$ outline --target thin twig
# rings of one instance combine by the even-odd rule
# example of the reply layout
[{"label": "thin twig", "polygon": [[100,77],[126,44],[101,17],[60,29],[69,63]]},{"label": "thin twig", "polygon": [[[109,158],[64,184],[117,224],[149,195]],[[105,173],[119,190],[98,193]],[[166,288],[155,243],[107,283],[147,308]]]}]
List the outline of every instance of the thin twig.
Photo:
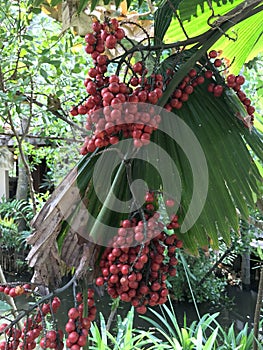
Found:
[{"label": "thin twig", "polygon": [[10,322],[10,324],[0,331],[0,335],[4,333],[9,329],[10,329],[24,317],[28,315],[36,308],[46,301],[47,301],[54,297],[55,296],[60,294],[69,288],[75,281],[77,277],[77,275],[75,274],[68,283],[67,283],[62,287],[55,290],[44,296],[38,301],[31,306],[26,310],[24,310],[21,312],[19,314],[16,318],[16,319]]}]

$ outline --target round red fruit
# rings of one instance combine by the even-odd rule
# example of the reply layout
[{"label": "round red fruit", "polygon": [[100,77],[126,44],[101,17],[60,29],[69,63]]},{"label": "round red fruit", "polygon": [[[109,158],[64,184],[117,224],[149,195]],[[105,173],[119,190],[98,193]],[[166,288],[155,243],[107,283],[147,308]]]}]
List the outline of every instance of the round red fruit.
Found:
[{"label": "round red fruit", "polygon": [[75,331],[74,331],[70,333],[69,334],[67,339],[73,344],[75,344],[78,340],[79,336],[77,332]]},{"label": "round red fruit", "polygon": [[235,83],[236,76],[233,74],[231,74],[227,76],[227,84],[230,84],[231,85]]},{"label": "round red fruit", "polygon": [[141,62],[138,62],[134,64],[132,68],[135,73],[140,73],[138,74],[142,73],[143,69],[143,66]]},{"label": "round red fruit", "polygon": [[98,277],[96,280],[96,285],[99,286],[103,286],[104,282],[104,278],[102,277]]},{"label": "round red fruit", "polygon": [[68,313],[68,317],[72,319],[75,319],[79,317],[79,312],[77,308],[72,308],[70,309],[69,309]]},{"label": "round red fruit", "polygon": [[78,108],[77,107],[73,107],[70,111],[70,113],[72,116],[76,116],[80,113],[78,113]]},{"label": "round red fruit", "polygon": [[125,33],[123,29],[122,28],[118,28],[115,32],[115,36],[118,41],[122,40],[125,36]]},{"label": "round red fruit", "polygon": [[210,79],[212,78],[213,74],[214,73],[210,70],[206,70],[208,71],[205,71],[205,78]]},{"label": "round red fruit", "polygon": [[108,36],[107,37],[105,41],[105,44],[108,49],[112,49],[115,48],[117,42],[117,38],[113,35],[111,34]]},{"label": "round red fruit", "polygon": [[106,55],[99,54],[96,59],[96,60],[98,64],[98,65],[102,66],[107,64],[108,58]]},{"label": "round red fruit", "polygon": [[189,76],[189,77],[193,78],[197,75],[197,71],[195,69],[191,69],[188,74]]},{"label": "round red fruit", "polygon": [[83,336],[85,335],[80,335],[78,340],[77,344],[81,347],[85,346],[87,342],[87,337]]},{"label": "round red fruit", "polygon": [[96,21],[92,23],[92,27],[93,31],[97,33],[101,31],[101,27],[102,28],[100,23],[97,21]]},{"label": "round red fruit", "polygon": [[141,305],[141,306],[136,307],[136,311],[140,314],[145,314],[147,310],[147,309],[145,305]]},{"label": "round red fruit", "polygon": [[57,334],[56,331],[52,330],[51,330],[46,333],[46,337],[52,342],[55,342],[57,338]]},{"label": "round red fruit", "polygon": [[220,85],[216,85],[214,88],[213,93],[214,91],[214,95],[218,97],[222,95],[223,91],[223,86]]},{"label": "round red fruit", "polygon": [[214,66],[216,67],[220,67],[222,64],[222,63],[221,59],[216,59],[214,62]]},{"label": "round red fruit", "polygon": [[16,289],[14,286],[13,288],[11,288],[9,292],[9,296],[13,298],[17,296]]},{"label": "round red fruit", "polygon": [[87,35],[86,33],[85,40],[89,45],[94,45],[96,42],[96,38],[92,33],[88,33]]},{"label": "round red fruit", "polygon": [[[249,115],[253,115],[254,111],[255,113],[255,108],[252,106],[248,106],[247,109],[247,111]],[[10,296],[10,293],[9,294]]]},{"label": "round red fruit", "polygon": [[215,50],[211,50],[209,53],[209,57],[212,58],[216,58],[217,56],[217,51]]},{"label": "round red fruit", "polygon": [[235,78],[235,82],[239,85],[243,85],[245,81],[245,78],[242,76],[240,75]]}]

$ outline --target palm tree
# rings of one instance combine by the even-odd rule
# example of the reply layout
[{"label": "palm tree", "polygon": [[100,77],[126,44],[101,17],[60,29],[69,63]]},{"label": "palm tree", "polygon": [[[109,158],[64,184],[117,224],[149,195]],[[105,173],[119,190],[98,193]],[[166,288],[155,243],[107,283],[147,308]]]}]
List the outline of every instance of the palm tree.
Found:
[{"label": "palm tree", "polygon": [[[74,267],[91,282],[97,273],[98,260],[105,247],[105,236],[112,238],[121,220],[125,219],[130,213],[115,206],[118,200],[128,203],[131,197],[136,202],[140,193],[135,194],[131,183],[136,179],[142,179],[148,184],[148,188],[174,200],[181,226],[176,232],[187,250],[196,253],[198,248],[211,244],[217,249],[219,236],[230,244],[230,230],[238,230],[239,217],[248,218],[249,208],[255,206],[255,199],[261,196],[261,176],[254,158],[262,159],[262,144],[261,133],[253,124],[253,119],[238,96],[238,92],[226,86],[226,76],[230,74],[238,75],[243,64],[257,55],[260,49],[262,14],[262,1],[219,1],[216,5],[202,0],[198,6],[192,1],[167,0],[162,2],[153,14],[153,39],[144,28],[143,21],[129,24],[133,37],[122,44],[122,52],[111,60],[116,63],[118,73],[122,78],[129,77],[131,65],[136,61],[143,61],[150,72],[157,71],[170,81],[152,112],[163,115],[158,129],[151,134],[151,144],[135,151],[129,143],[122,143],[88,152],[58,187],[32,223],[35,231],[28,241],[32,246],[28,257],[29,263],[35,270],[34,280],[48,285],[59,283],[64,270],[62,266]],[[166,108],[173,94],[192,68],[197,72],[196,78],[203,75],[205,71],[212,71],[213,75],[197,86],[180,109],[173,108],[169,113]],[[212,84],[222,85],[224,91],[220,97],[208,91]],[[135,42],[135,27],[145,34],[145,41]],[[219,57],[210,60],[208,54],[211,50],[222,51]],[[81,1],[80,13],[89,5],[90,1]],[[217,68],[214,59],[223,59],[224,65]],[[158,167],[164,155],[168,158]],[[126,64],[127,76],[122,71]],[[92,8],[98,3],[92,0]],[[66,1],[67,6],[72,5],[70,1]]]}]

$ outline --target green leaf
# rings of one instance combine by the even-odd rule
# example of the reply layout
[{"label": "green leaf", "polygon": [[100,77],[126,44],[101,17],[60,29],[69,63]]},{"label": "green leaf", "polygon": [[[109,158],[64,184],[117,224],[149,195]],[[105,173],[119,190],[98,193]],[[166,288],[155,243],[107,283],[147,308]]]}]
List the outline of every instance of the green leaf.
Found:
[{"label": "green leaf", "polygon": [[89,1],[87,0],[80,0],[79,3],[78,9],[78,13],[80,13],[86,8]]},{"label": "green leaf", "polygon": [[33,5],[37,7],[41,5],[43,2],[43,0],[35,0],[33,4]]},{"label": "green leaf", "polygon": [[61,61],[59,60],[50,60],[46,63],[50,63],[48,64],[52,65],[56,67],[59,67],[61,65]]},{"label": "green leaf", "polygon": [[178,6],[182,0],[172,0],[170,1],[165,1],[158,9],[155,13],[154,16],[154,43],[158,45],[159,44],[161,43],[170,24],[172,19],[173,15],[178,8]]},{"label": "green leaf", "polygon": [[4,314],[2,313],[12,310],[12,308],[7,302],[0,300],[0,314]]},{"label": "green leaf", "polygon": [[[263,19],[263,13],[260,12],[254,15],[234,26],[230,29],[225,31],[226,35],[224,35],[210,47],[223,52],[222,56],[230,60],[232,63],[229,68],[229,71],[237,75],[244,63],[252,59],[260,52],[262,52],[262,31],[261,26]],[[182,24],[186,33],[189,37],[193,37],[202,34],[211,28],[208,24],[207,20],[211,17],[212,13],[206,1],[199,7],[195,1],[191,2],[184,0],[179,4],[179,9],[181,24],[176,18],[172,20],[164,38],[166,43],[177,41],[186,39],[185,34],[180,26]],[[213,1],[213,8],[215,12],[214,20],[219,19],[215,16],[219,15],[222,16],[244,1],[239,0],[234,1],[227,1],[225,2],[219,1],[215,4]],[[250,30],[253,26],[253,31]]]},{"label": "green leaf", "polygon": [[56,6],[63,1],[61,0],[51,0],[51,6]]},{"label": "green leaf", "polygon": [[41,67],[39,71],[41,75],[47,82],[49,82],[48,75],[46,71],[47,70],[45,70],[42,68]]},{"label": "green leaf", "polygon": [[[185,30],[189,37],[193,37],[201,34],[205,32],[211,28],[207,22],[212,13],[207,1],[201,1],[200,7],[198,1],[183,0],[179,6],[179,17],[183,25]],[[164,38],[165,43],[169,43],[174,42],[175,37],[177,41],[186,39],[186,37],[177,18],[173,18],[172,21]],[[242,0],[229,0],[224,2],[219,0],[219,1],[213,3],[213,8],[215,12],[215,16],[219,15],[221,16],[225,14],[234,8],[238,5],[244,1]],[[218,19],[218,16],[213,19]]]},{"label": "green leaf", "polygon": [[42,12],[40,8],[35,7],[30,10],[35,14],[40,14]]},{"label": "green leaf", "polygon": [[91,6],[90,11],[92,12],[98,4],[99,1],[97,0],[91,0]]},{"label": "green leaf", "polygon": [[115,0],[116,9],[117,7],[118,9],[122,0]]},{"label": "green leaf", "polygon": [[[238,24],[233,27],[225,33],[230,37],[237,39],[235,41],[231,40],[224,36],[218,40],[212,48],[218,50],[222,50],[222,56],[225,57],[232,62],[228,70],[232,73],[237,75],[240,71],[245,62],[247,62],[252,59],[256,56],[261,52],[263,52],[262,31],[263,16],[263,12],[259,12],[259,13],[252,16]],[[250,30],[253,28],[253,31]]]},{"label": "green leaf", "polygon": [[206,342],[203,348],[201,349],[206,350],[210,350],[214,349],[214,347],[216,344],[216,340],[218,333],[218,328],[216,328],[209,337]]}]

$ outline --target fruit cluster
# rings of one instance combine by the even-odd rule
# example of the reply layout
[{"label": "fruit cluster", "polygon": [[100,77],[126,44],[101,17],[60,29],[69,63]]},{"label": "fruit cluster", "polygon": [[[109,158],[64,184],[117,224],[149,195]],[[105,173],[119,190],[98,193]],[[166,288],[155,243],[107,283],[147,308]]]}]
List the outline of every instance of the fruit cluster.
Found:
[{"label": "fruit cluster", "polygon": [[134,138],[134,147],[140,147],[145,144],[149,143],[150,136],[153,130],[158,127],[161,119],[154,109],[150,110],[147,106],[139,106],[137,102],[144,102],[155,104],[162,95],[163,79],[162,75],[158,74],[152,75],[150,80],[145,78],[147,72],[142,62],[135,63],[131,68],[133,75],[127,83],[121,81],[120,77],[114,74],[107,77],[110,61],[107,55],[103,53],[106,48],[113,49],[125,36],[123,29],[119,28],[118,23],[115,19],[111,19],[102,24],[97,21],[93,23],[93,32],[86,35],[85,40],[87,44],[86,51],[93,59],[94,67],[90,68],[88,72],[89,77],[85,79],[84,83],[87,92],[89,96],[84,103],[71,109],[71,115],[87,114],[86,128],[93,131],[93,135],[86,138],[83,146],[81,150],[81,154],[92,152],[98,147],[99,148],[118,143],[120,138]]},{"label": "fruit cluster", "polygon": [[[31,350],[36,348],[37,344],[37,339],[42,338],[40,341],[40,346],[45,349],[54,349],[58,350],[63,349],[63,333],[61,330],[55,331],[53,330],[47,331],[43,329],[42,321],[45,316],[52,313],[56,313],[61,303],[59,297],[54,297],[50,303],[43,303],[36,311],[35,315],[31,317],[27,317],[21,330],[15,326],[9,328],[7,323],[1,324],[0,329],[0,333],[4,331],[6,340],[0,342],[0,350],[13,350],[17,349],[26,350]],[[24,287],[25,291],[27,289],[26,284]],[[45,335],[43,338],[43,333]]]},{"label": "fruit cluster", "polygon": [[66,342],[66,346],[72,350],[79,350],[86,345],[87,341],[88,332],[90,328],[91,321],[95,320],[96,314],[96,310],[94,298],[94,289],[88,289],[87,294],[87,316],[85,317],[83,316],[84,310],[84,306],[82,293],[78,293],[76,296],[76,301],[79,305],[68,310],[68,321],[65,327],[65,329],[68,335]]},{"label": "fruit cluster", "polygon": [[29,293],[31,293],[32,289],[31,285],[30,284],[18,285],[14,286],[10,285],[6,284],[8,285],[0,285],[0,294],[1,292],[3,293],[10,296],[10,297],[14,298],[21,295]]},{"label": "fruit cluster", "polygon": [[[111,246],[106,248],[103,254],[100,262],[101,276],[96,279],[96,285],[101,286],[107,282],[107,290],[109,295],[113,298],[119,297],[123,302],[129,302],[136,308],[137,312],[142,314],[146,312],[146,305],[153,306],[167,302],[168,289],[165,282],[168,275],[173,276],[176,274],[177,259],[175,257],[176,248],[182,248],[182,242],[178,240],[176,234],[168,235],[165,231],[165,227],[159,220],[159,213],[152,211],[157,198],[151,193],[146,195],[147,201],[145,207],[145,216],[144,220],[139,220],[135,218],[129,220],[127,219],[122,222],[117,235],[113,238]],[[171,221],[166,228],[173,229],[179,228],[178,217],[172,214]],[[172,204],[171,200],[168,204]]]},{"label": "fruit cluster", "polygon": [[236,93],[236,94],[244,106],[246,110],[248,115],[250,115],[251,119],[251,122],[253,125],[255,108],[251,105],[251,101],[242,90],[241,87],[245,82],[245,78],[243,76],[239,75],[235,76],[234,74],[229,74],[231,75],[228,75],[226,80],[227,84],[227,86],[233,89]]},{"label": "fruit cluster", "polygon": [[[175,69],[169,69],[164,72],[156,72],[149,75],[143,60],[132,64],[127,62],[127,71],[122,78],[116,74],[112,74],[111,62],[105,50],[115,48],[117,44],[124,45],[120,42],[125,37],[125,33],[116,19],[106,19],[104,23],[95,20],[92,25],[92,31],[85,36],[86,47],[84,51],[92,57],[94,66],[88,70],[88,76],[84,82],[88,96],[81,104],[72,108],[70,112],[73,117],[79,114],[87,115],[86,124],[86,129],[92,131],[92,135],[87,136],[80,151],[83,155],[94,151],[95,149],[118,143],[121,138],[134,138],[134,147],[140,147],[150,142],[151,133],[158,128],[161,118],[160,114],[156,114],[156,108],[149,108],[149,104],[156,105],[176,71]],[[250,106],[250,101],[240,89],[244,78],[240,76],[233,78],[233,75],[228,76],[225,84],[222,76],[218,81],[219,73],[218,68],[224,67],[224,60],[220,59],[217,51],[211,50],[205,63],[195,65],[183,79],[173,92],[164,108],[170,111],[174,109],[181,109],[184,102],[188,101],[196,86],[204,83],[207,78],[208,82],[207,90],[219,98],[227,87],[233,88],[253,119],[254,107]]]}]

